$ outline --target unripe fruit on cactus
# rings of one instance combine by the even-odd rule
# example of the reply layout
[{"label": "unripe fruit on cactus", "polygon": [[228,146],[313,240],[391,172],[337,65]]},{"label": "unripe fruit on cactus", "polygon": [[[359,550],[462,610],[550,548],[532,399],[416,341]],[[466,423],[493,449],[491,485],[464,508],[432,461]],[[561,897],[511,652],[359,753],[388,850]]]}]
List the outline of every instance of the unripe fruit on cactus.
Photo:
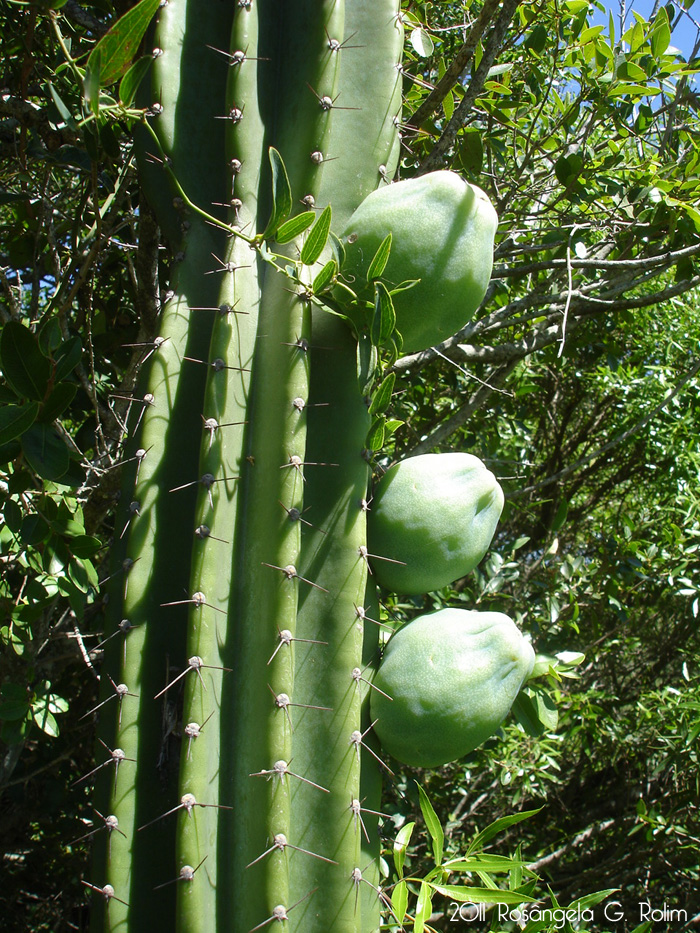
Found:
[{"label": "unripe fruit on cactus", "polygon": [[368,540],[370,553],[377,556],[372,565],[377,582],[393,592],[411,595],[436,590],[466,575],[480,562],[489,547],[504,505],[503,492],[495,477],[477,457],[466,453],[450,452],[421,455],[401,461],[390,468],[377,485],[368,518]]},{"label": "unripe fruit on cactus", "polygon": [[392,233],[391,251],[382,278],[392,287],[410,280],[420,280],[418,284],[393,296],[397,327],[403,338],[403,352],[414,352],[434,345],[453,335],[469,321],[483,299],[491,276],[494,240],[498,219],[490,200],[482,190],[449,171],[438,171],[378,189],[365,198],[350,218],[342,237],[346,252],[342,273],[359,298],[373,298],[373,287],[366,280],[368,268],[378,248],[388,233]]},{"label": "unripe fruit on cactus", "polygon": [[412,767],[432,768],[460,758],[474,750],[495,732],[507,715],[520,689],[533,670],[535,656],[531,645],[509,617],[501,613],[448,608],[415,618],[396,633],[389,642],[373,683],[377,689],[371,691],[371,714],[375,730],[385,750],[398,760]]}]

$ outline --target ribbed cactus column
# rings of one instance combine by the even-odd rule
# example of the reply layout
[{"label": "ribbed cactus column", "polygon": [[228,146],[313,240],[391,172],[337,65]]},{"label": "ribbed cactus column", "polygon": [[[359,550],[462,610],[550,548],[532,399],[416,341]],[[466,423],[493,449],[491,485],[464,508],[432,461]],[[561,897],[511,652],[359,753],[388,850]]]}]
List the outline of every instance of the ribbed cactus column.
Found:
[{"label": "ribbed cactus column", "polygon": [[[195,23],[182,4],[173,3],[161,11],[154,65],[154,122],[161,145],[149,138],[143,144],[147,154],[144,177],[177,254],[171,294],[164,303],[159,334],[153,346],[143,346],[144,370],[137,394],[150,402],[133,406],[131,425],[141,422],[138,434],[129,444],[116,538],[124,569],[117,568],[111,586],[111,637],[106,647],[104,673],[130,690],[111,717],[101,716],[100,733],[108,749],[100,748],[101,760],[122,752],[127,760],[102,767],[98,773],[98,808],[102,814],[116,817],[120,833],[113,832],[98,846],[91,883],[99,887],[110,884],[115,896],[94,908],[95,929],[143,930],[174,927],[174,900],[157,896],[153,888],[177,874],[174,821],[163,820],[157,830],[159,861],[152,858],[152,845],[137,828],[163,811],[163,801],[177,790],[177,761],[171,758],[173,734],[178,728],[178,690],[155,700],[172,674],[168,666],[183,663],[188,608],[161,604],[186,599],[194,525],[194,484],[175,494],[168,490],[197,479],[205,367],[183,362],[184,358],[206,359],[213,314],[191,310],[197,305],[217,306],[221,281],[204,274],[213,267],[212,253],[224,250],[227,238],[186,210],[160,164],[165,154],[194,199],[208,207],[225,193],[225,169],[214,153],[223,146],[223,128],[217,124],[215,102],[206,98],[207,88],[225,81],[227,67],[206,49],[207,35],[230,28],[230,13],[217,4],[208,5]],[[187,140],[187,112],[196,108],[210,135],[211,147]],[[105,675],[105,697],[113,689]]]},{"label": "ribbed cactus column", "polygon": [[[357,344],[348,327],[323,307],[325,286],[315,277],[331,256],[326,227],[332,216],[341,226],[361,199],[395,171],[402,35],[396,0],[240,0],[172,0],[159,11],[152,93],[158,112],[152,123],[158,138],[142,146],[144,182],[180,263],[144,389],[155,397],[140,422],[135,492],[125,485],[125,498],[136,503],[119,542],[132,566],[121,580],[114,624],[126,618],[125,634],[111,640],[104,670],[139,697],[123,697],[103,741],[135,761],[101,767],[100,811],[116,815],[127,838],[114,838],[96,859],[94,883],[112,885],[114,896],[95,915],[95,930],[246,933],[272,925],[312,933],[368,933],[379,928],[375,822],[367,810],[377,809],[377,764],[368,753],[367,679],[377,640],[376,623],[363,620],[368,582],[364,512],[370,472],[365,444],[369,416],[357,367]],[[163,754],[180,737],[179,764]],[[282,222],[298,215],[307,219],[295,232]]]},{"label": "ribbed cactus column", "polygon": [[[309,761],[313,778],[322,782],[327,774],[335,775],[335,793],[327,800],[314,800],[309,787],[296,785],[293,800],[293,825],[298,828],[301,846],[316,851],[324,844],[339,864],[324,871],[324,895],[299,906],[291,925],[294,930],[375,931],[379,925],[378,880],[378,840],[375,815],[359,812],[379,809],[380,780],[372,754],[355,742],[370,726],[363,704],[371,671],[364,668],[374,657],[378,639],[378,626],[359,617],[366,605],[367,565],[359,550],[366,545],[366,501],[370,471],[364,447],[370,419],[358,380],[356,343],[342,322],[319,309],[313,312],[311,398],[308,438],[309,460],[339,462],[338,469],[325,471],[306,493],[308,525],[304,531],[304,569],[326,589],[304,593],[297,628],[302,637],[329,642],[326,648],[306,642],[297,647],[297,683],[300,702],[333,706],[332,714],[304,710],[295,730],[295,753]],[[401,58],[403,35],[394,0],[364,0],[346,4],[345,47],[339,51],[341,100],[349,108],[338,111],[331,132],[331,151],[343,156],[326,165],[320,192],[320,204],[332,203],[335,221],[341,228],[359,202],[394,173],[398,156],[397,121],[401,105],[401,77],[397,68]],[[312,886],[314,865],[294,854],[293,871],[296,887]],[[368,844],[361,824],[373,833]],[[370,607],[366,615],[377,618]]]}]

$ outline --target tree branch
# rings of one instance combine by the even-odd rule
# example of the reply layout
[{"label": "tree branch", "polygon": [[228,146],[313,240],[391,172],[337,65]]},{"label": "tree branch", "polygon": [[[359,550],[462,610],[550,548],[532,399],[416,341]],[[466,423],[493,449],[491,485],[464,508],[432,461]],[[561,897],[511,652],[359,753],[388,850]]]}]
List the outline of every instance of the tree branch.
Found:
[{"label": "tree branch", "polygon": [[447,151],[453,146],[458,132],[464,125],[475,100],[482,91],[490,69],[503,43],[509,24],[519,4],[519,0],[503,0],[503,4],[487,41],[482,58],[462,100],[432,150],[420,166],[419,174],[430,172],[443,167]]},{"label": "tree branch", "polygon": [[407,123],[417,130],[428,119],[439,106],[457,82],[471,61],[477,46],[485,29],[490,23],[499,4],[500,0],[486,0],[479,15],[471,27],[467,38],[443,76],[428,96],[417,109]]}]

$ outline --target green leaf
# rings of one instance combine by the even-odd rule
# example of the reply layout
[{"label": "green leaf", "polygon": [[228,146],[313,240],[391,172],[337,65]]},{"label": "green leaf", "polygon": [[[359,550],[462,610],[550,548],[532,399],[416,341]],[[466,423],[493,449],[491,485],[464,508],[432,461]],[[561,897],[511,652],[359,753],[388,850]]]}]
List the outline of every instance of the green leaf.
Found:
[{"label": "green leaf", "polygon": [[[162,0],[141,0],[119,19],[94,47],[88,59],[87,70],[99,72],[101,86],[106,87],[116,82],[127,70],[150,23]],[[100,68],[95,68],[94,63],[98,58],[101,63]]]},{"label": "green leaf", "polygon": [[20,535],[23,543],[28,546],[36,546],[42,542],[48,537],[50,530],[48,525],[42,516],[36,513],[32,513],[25,516],[21,524]]},{"label": "green leaf", "polygon": [[[273,146],[269,148],[269,157],[272,173],[272,213],[264,232],[263,239],[267,239],[273,236],[280,228],[291,212],[292,206],[292,198],[291,189],[286,168],[280,154]],[[313,218],[314,213],[310,212]]]},{"label": "green leaf", "polygon": [[522,727],[529,736],[536,737],[542,735],[545,730],[543,724],[540,720],[538,714],[537,707],[531,696],[526,691],[521,691],[516,698],[511,708],[512,713],[516,720]]},{"label": "green leaf", "polygon": [[541,808],[533,810],[525,811],[503,817],[495,821],[477,834],[468,847],[468,854],[482,847],[488,841],[504,829],[519,822],[523,821],[532,817],[539,813]]},{"label": "green leaf", "polygon": [[405,917],[408,904],[408,888],[405,881],[401,880],[395,886],[391,895],[391,903],[393,912],[398,923],[401,925]]},{"label": "green leaf", "polygon": [[68,470],[70,463],[69,452],[64,442],[50,425],[46,424],[36,423],[27,431],[23,435],[21,439],[23,453],[29,465],[39,476],[52,481],[59,481]]},{"label": "green leaf", "polygon": [[338,267],[337,263],[335,259],[330,259],[323,267],[313,280],[312,287],[314,294],[320,294],[332,283],[337,273]]},{"label": "green leaf", "polygon": [[399,878],[403,879],[403,868],[405,861],[407,846],[410,841],[413,830],[415,826],[415,822],[407,822],[399,831],[394,842],[393,849],[394,864]]},{"label": "green leaf", "polygon": [[619,888],[600,890],[583,896],[574,900],[568,905],[567,910],[577,911],[580,907],[581,911],[588,909],[600,903],[620,890]]},{"label": "green leaf", "polygon": [[102,543],[100,539],[96,537],[88,535],[81,535],[72,539],[69,543],[70,549],[74,556],[81,559],[90,558],[101,549]]},{"label": "green leaf", "polygon": [[432,911],[432,890],[430,885],[424,882],[421,882],[417,900],[415,915],[415,920],[413,929],[414,933],[424,933],[425,924],[430,918]]},{"label": "green leaf", "polygon": [[55,372],[54,373],[54,380],[58,382],[64,379],[80,362],[82,355],[82,343],[79,337],[75,336],[66,341],[59,347],[54,355]]},{"label": "green leaf", "polygon": [[374,415],[385,412],[390,403],[396,378],[396,373],[390,373],[382,382],[372,397],[369,409],[369,414]]},{"label": "green leaf", "polygon": [[10,321],[4,325],[0,339],[0,365],[7,381],[19,396],[42,401],[46,392],[51,373],[51,367],[49,361],[40,351],[37,340],[28,328],[16,321]]},{"label": "green leaf", "polygon": [[279,227],[275,236],[276,242],[282,245],[292,241],[309,227],[314,221],[316,216],[314,211],[308,211],[297,215],[284,223]]},{"label": "green leaf", "polygon": [[331,219],[331,206],[327,205],[318,217],[315,222],[309,233],[302,249],[300,258],[303,265],[312,265],[318,260],[326,245],[330,229]]},{"label": "green leaf", "polygon": [[480,173],[482,168],[484,154],[482,136],[481,132],[475,128],[465,128],[459,135],[457,139],[457,150],[459,159],[463,167],[467,172],[475,175]]},{"label": "green leaf", "polygon": [[509,871],[514,868],[526,865],[526,862],[514,859],[510,857],[488,854],[481,854],[470,858],[458,858],[453,860],[449,860],[443,863],[443,868],[450,871],[491,872]]},{"label": "green leaf", "polygon": [[23,516],[22,510],[18,503],[13,499],[7,499],[3,506],[3,515],[6,526],[17,535],[19,532]]},{"label": "green leaf", "polygon": [[142,56],[133,63],[128,69],[121,80],[119,87],[119,99],[121,104],[125,107],[130,107],[134,102],[139,87],[149,70],[153,60],[152,56]]},{"label": "green leaf", "polygon": [[386,267],[389,258],[392,240],[392,235],[390,231],[380,245],[375,254],[371,262],[367,272],[367,281],[370,283],[382,275]]},{"label": "green leaf", "polygon": [[495,888],[487,888],[453,885],[441,885],[430,883],[432,889],[446,897],[462,902],[487,903],[518,904],[528,902],[534,902],[538,899],[517,891],[508,891]]},{"label": "green leaf", "polygon": [[73,400],[77,392],[77,385],[72,383],[63,382],[58,384],[50,394],[48,398],[41,407],[40,420],[47,423],[51,422],[60,416]]},{"label": "green leaf", "polygon": [[60,732],[58,724],[53,714],[49,709],[48,705],[44,703],[37,703],[32,706],[32,714],[34,721],[39,728],[48,735],[52,737],[57,737]]},{"label": "green leaf", "polygon": [[434,43],[429,35],[422,27],[418,27],[411,30],[410,39],[411,44],[417,55],[423,58],[429,57],[434,52]]},{"label": "green leaf", "polygon": [[365,447],[369,450],[375,452],[381,450],[384,444],[385,436],[385,420],[382,415],[374,420],[367,434],[365,441]]},{"label": "green leaf", "polygon": [[385,285],[381,282],[375,282],[375,308],[371,328],[371,335],[372,343],[376,346],[383,346],[392,335],[396,324],[396,317],[392,299]]},{"label": "green leaf", "polygon": [[661,8],[658,12],[654,22],[654,28],[651,37],[651,43],[652,53],[655,58],[659,58],[667,49],[671,40],[671,32],[669,27],[668,16],[665,8]]},{"label": "green leaf", "polygon": [[99,114],[100,104],[101,56],[99,51],[96,46],[90,55],[83,78],[83,88],[84,96],[92,113],[96,116]]},{"label": "green leaf", "polygon": [[39,410],[39,403],[34,401],[21,405],[10,405],[0,408],[0,446],[5,444],[24,433],[35,421]]},{"label": "green leaf", "polygon": [[374,379],[375,370],[377,365],[377,351],[375,346],[371,342],[367,334],[363,332],[358,338],[357,355],[357,368],[358,382],[361,394],[367,393]]},{"label": "green leaf", "polygon": [[436,866],[441,864],[443,855],[444,837],[444,833],[439,819],[429,799],[427,794],[421,785],[417,783],[421,810],[431,837],[434,857]]},{"label": "green leaf", "polygon": [[79,130],[78,124],[68,108],[65,104],[52,84],[49,81],[48,86],[49,92],[61,118],[69,129],[75,132]]},{"label": "green leaf", "polygon": [[389,437],[401,426],[405,423],[405,421],[396,419],[387,419],[385,426],[385,436]]}]

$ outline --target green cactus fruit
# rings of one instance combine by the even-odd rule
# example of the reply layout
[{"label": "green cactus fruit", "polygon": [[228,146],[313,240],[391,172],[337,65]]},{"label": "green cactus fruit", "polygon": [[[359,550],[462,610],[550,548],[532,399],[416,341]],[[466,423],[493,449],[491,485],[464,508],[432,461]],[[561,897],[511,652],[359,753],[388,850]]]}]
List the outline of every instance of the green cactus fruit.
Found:
[{"label": "green cactus fruit", "polygon": [[530,643],[508,616],[497,612],[482,612],[448,608],[414,618],[391,638],[373,682],[376,689],[371,691],[371,714],[375,730],[386,751],[400,761],[412,767],[432,768],[460,758],[474,750],[496,731],[507,715],[520,689],[533,670],[535,655]]},{"label": "green cactus fruit", "polygon": [[465,453],[451,452],[416,456],[393,465],[377,485],[368,518],[368,540],[374,574],[378,583],[390,590],[401,594],[414,595],[436,590],[466,575],[480,562],[489,547],[504,505],[503,492],[495,477],[476,456]]},{"label": "green cactus fruit", "polygon": [[368,268],[378,248],[389,232],[393,235],[390,256],[382,277],[392,287],[411,280],[421,280],[414,287],[393,294],[397,328],[402,335],[404,352],[415,352],[437,344],[454,334],[469,321],[483,299],[491,276],[494,240],[498,219],[490,200],[482,190],[449,171],[438,171],[378,189],[367,196],[350,218],[342,237],[346,252],[343,274],[360,299],[374,299],[373,285],[367,282]]}]

